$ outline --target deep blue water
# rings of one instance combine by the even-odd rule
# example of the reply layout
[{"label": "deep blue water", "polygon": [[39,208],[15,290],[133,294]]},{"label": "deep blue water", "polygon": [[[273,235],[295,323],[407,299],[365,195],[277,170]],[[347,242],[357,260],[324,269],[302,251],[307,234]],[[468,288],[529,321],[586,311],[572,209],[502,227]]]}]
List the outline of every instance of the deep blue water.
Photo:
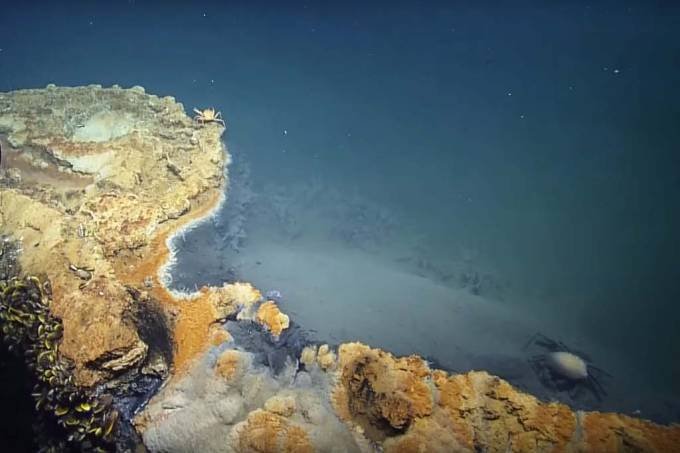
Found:
[{"label": "deep blue water", "polygon": [[318,178],[331,188],[356,192],[398,213],[410,232],[417,231],[426,249],[438,251],[435,260],[469,249],[514,289],[504,302],[561,322],[565,330],[589,336],[605,347],[630,356],[631,368],[644,370],[650,386],[657,385],[676,397],[680,392],[680,259],[680,5],[675,2],[450,2],[377,2],[373,4],[310,2],[243,3],[112,1],[3,2],[0,17],[0,91],[56,85],[102,84],[141,85],[154,94],[175,96],[186,108],[216,106],[228,121],[226,141],[237,162],[249,162],[254,187],[275,184],[283,188]]}]

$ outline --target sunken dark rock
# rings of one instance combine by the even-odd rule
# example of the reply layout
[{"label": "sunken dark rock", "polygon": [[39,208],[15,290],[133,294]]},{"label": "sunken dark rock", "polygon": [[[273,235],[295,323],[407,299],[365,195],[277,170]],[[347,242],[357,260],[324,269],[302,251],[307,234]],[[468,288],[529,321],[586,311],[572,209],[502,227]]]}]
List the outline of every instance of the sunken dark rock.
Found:
[{"label": "sunken dark rock", "polygon": [[296,363],[304,347],[309,344],[308,338],[302,328],[294,323],[281,333],[278,339],[274,339],[268,331],[256,323],[248,321],[228,321],[226,327],[237,345],[245,350],[254,354],[258,362],[269,367],[277,374],[289,363]]}]

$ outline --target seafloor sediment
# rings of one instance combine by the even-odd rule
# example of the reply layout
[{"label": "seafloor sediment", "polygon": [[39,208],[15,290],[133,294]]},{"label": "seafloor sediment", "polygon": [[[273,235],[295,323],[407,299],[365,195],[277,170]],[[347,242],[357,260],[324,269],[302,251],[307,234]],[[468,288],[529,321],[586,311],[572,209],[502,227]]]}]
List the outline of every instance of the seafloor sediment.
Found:
[{"label": "seafloor sediment", "polygon": [[[172,237],[215,211],[223,199],[229,157],[220,138],[225,128],[217,122],[194,122],[173,98],[147,95],[141,87],[126,89],[95,86],[68,88],[50,86],[40,90],[25,90],[0,94],[0,233],[13,259],[0,264],[0,280],[10,281],[12,277],[35,276],[46,289],[42,297],[49,300],[50,329],[56,330],[48,352],[81,394],[112,402],[116,415],[104,417],[103,428],[87,425],[82,436],[70,435],[70,443],[82,443],[110,428],[110,438],[132,436],[125,427],[131,422],[150,451],[590,451],[680,451],[680,426],[663,426],[622,415],[593,412],[575,412],[563,404],[541,402],[484,371],[453,375],[434,369],[417,356],[400,358],[355,342],[334,347],[308,344],[299,328],[247,282],[200,289],[189,296],[167,290],[172,260]],[[44,405],[68,430],[97,404],[82,401],[76,407]],[[38,318],[29,314],[6,317],[7,337],[12,328]],[[53,368],[39,379],[49,389]],[[147,402],[148,397],[163,381],[165,385]],[[44,321],[35,321],[44,333]],[[15,292],[23,288],[14,281]],[[30,297],[41,297],[35,289]]]}]

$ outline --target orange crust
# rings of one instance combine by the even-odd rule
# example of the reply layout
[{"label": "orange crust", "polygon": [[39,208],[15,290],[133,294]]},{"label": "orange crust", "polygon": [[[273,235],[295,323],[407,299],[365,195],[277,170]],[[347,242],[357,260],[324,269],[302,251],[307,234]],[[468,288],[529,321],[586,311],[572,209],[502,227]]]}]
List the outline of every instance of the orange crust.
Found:
[{"label": "orange crust", "polygon": [[484,372],[450,375],[440,370],[432,370],[418,357],[397,358],[386,352],[357,343],[340,345],[336,385],[333,391],[332,401],[338,415],[351,426],[360,428],[369,439],[381,443],[385,452],[409,452],[416,451],[439,452],[459,451],[464,452],[484,451],[491,452],[615,452],[634,451],[657,452],[680,452],[680,425],[665,426],[615,413],[575,412],[562,403],[543,402],[512,387],[508,382]]},{"label": "orange crust", "polygon": [[137,287],[141,286],[145,277],[152,278],[152,286],[149,290],[150,295],[157,300],[170,312],[176,315],[173,333],[175,352],[173,364],[175,374],[183,374],[195,358],[210,346],[210,327],[218,317],[214,306],[209,300],[210,292],[205,288],[201,288],[197,297],[189,299],[177,299],[164,287],[158,276],[160,270],[170,258],[170,251],[166,245],[169,237],[192,222],[206,217],[220,201],[221,191],[217,189],[211,189],[201,197],[201,202],[193,202],[191,210],[175,222],[162,224],[147,248],[147,252],[141,260],[123,265],[123,260],[116,260],[116,274],[122,283]]},{"label": "orange crust", "polygon": [[277,414],[262,410],[255,410],[249,414],[243,425],[235,428],[236,433],[236,451],[246,453],[313,453],[314,449],[306,432],[302,427]]},{"label": "orange crust", "polygon": [[279,310],[278,306],[272,301],[265,301],[258,309],[256,316],[257,322],[268,328],[272,335],[278,337],[284,329],[285,330],[289,325],[289,318]]}]

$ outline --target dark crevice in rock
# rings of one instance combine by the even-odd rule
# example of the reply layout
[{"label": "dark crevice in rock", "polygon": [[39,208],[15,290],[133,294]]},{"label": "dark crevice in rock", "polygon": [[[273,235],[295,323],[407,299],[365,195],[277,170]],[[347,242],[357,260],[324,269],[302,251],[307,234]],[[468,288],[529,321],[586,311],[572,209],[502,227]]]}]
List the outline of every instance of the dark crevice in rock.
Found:
[{"label": "dark crevice in rock", "polygon": [[149,297],[146,293],[131,287],[127,287],[128,292],[134,300],[132,307],[125,315],[128,320],[134,324],[140,337],[148,346],[146,358],[142,364],[126,371],[122,374],[99,387],[98,392],[112,394],[114,402],[113,406],[119,411],[120,415],[116,440],[116,447],[118,451],[145,451],[143,444],[131,422],[135,415],[142,410],[168,377],[168,371],[172,363],[173,344],[169,322],[158,302]]},{"label": "dark crevice in rock", "polygon": [[172,330],[168,319],[159,303],[135,288],[127,287],[128,292],[134,300],[133,308],[128,314],[137,328],[138,333],[140,337],[149,347],[149,356],[159,355],[165,363],[168,369],[172,364],[173,352],[173,340],[171,334]]}]

